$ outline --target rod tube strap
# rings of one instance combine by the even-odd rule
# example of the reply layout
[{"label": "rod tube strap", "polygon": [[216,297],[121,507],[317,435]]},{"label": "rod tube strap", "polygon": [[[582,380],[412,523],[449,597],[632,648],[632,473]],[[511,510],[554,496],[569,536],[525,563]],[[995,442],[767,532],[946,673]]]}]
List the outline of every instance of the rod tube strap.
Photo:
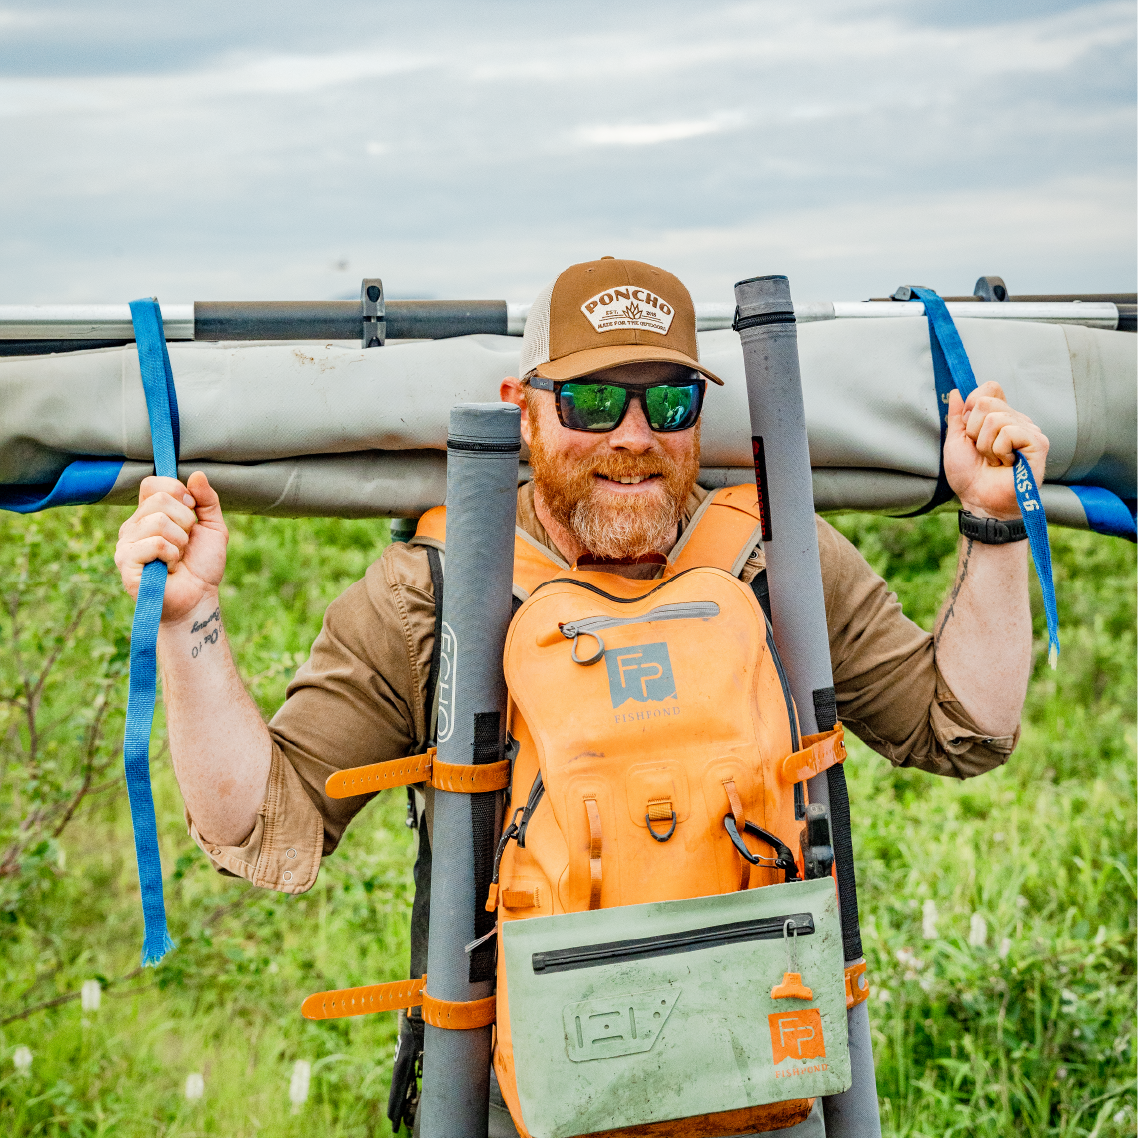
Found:
[{"label": "rod tube strap", "polygon": [[342,1018],[414,1007],[422,1005],[426,976],[409,980],[321,992],[310,995],[303,1002],[301,1010],[303,1017],[312,1020]]},{"label": "rod tube strap", "polygon": [[335,773],[326,780],[325,791],[328,797],[338,799],[373,793],[386,789],[428,782],[435,788],[454,793],[478,794],[506,789],[509,785],[510,773],[509,759],[478,766],[440,762],[436,757],[436,748],[431,748],[425,753],[349,769]]},{"label": "rod tube strap", "polygon": [[496,1021],[496,995],[469,1002],[437,1000],[426,991],[426,976],[409,980],[322,992],[307,996],[302,1005],[302,1016],[311,1020],[342,1018],[422,1006],[423,1021],[436,1027],[463,1030],[485,1027]]},{"label": "rod tube strap", "polygon": [[435,1027],[454,1030],[469,1030],[487,1027],[496,1022],[496,996],[492,995],[482,999],[471,1001],[449,1001],[436,999],[424,990],[422,1001],[422,1014],[424,1022]]}]

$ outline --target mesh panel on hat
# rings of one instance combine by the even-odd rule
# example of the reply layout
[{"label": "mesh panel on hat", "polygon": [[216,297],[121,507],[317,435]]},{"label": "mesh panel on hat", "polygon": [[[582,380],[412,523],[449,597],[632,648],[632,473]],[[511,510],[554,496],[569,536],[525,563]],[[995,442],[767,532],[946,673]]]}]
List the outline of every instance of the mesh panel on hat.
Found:
[{"label": "mesh panel on hat", "polygon": [[519,378],[524,378],[528,373],[541,364],[549,362],[550,357],[549,338],[550,310],[552,295],[557,282],[556,278],[539,292],[532,304],[527,315],[520,357]]}]

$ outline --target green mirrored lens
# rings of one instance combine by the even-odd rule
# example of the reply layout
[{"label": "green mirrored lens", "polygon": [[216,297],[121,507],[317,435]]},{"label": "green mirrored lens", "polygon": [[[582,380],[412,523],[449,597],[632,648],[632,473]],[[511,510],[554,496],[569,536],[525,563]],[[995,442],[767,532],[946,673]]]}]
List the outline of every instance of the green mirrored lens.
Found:
[{"label": "green mirrored lens", "polygon": [[563,422],[569,427],[580,430],[605,431],[613,429],[619,420],[628,398],[628,392],[622,388],[609,385],[566,383],[560,389],[560,403]]},{"label": "green mirrored lens", "polygon": [[685,429],[693,424],[697,415],[699,406],[699,384],[678,386],[654,386],[647,389],[645,395],[649,425],[653,430],[664,431]]}]

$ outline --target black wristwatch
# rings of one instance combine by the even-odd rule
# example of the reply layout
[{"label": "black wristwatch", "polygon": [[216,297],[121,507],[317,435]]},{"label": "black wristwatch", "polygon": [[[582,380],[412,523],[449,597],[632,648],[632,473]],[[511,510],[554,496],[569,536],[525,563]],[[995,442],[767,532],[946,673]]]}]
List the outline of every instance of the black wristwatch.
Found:
[{"label": "black wristwatch", "polygon": [[966,537],[990,545],[1001,545],[1026,540],[1027,536],[1026,526],[1023,517],[1008,521],[988,517],[984,518],[978,517],[962,509],[958,512],[959,532]]}]

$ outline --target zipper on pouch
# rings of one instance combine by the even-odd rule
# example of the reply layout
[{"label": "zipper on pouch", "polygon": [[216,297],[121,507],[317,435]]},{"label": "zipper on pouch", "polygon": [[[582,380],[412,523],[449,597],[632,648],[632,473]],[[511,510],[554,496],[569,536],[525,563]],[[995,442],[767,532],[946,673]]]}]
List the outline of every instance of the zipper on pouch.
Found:
[{"label": "zipper on pouch", "polygon": [[809,912],[718,925],[670,934],[541,952],[532,954],[533,973],[546,974],[582,968],[596,967],[758,940],[783,940],[786,930],[797,936],[812,935],[815,931],[813,917]]},{"label": "zipper on pouch", "polygon": [[[685,619],[707,620],[719,615],[720,609],[717,603],[709,601],[691,601],[658,606],[645,614],[624,618],[605,615],[581,618],[558,625],[558,631],[562,637],[573,641],[572,658],[576,663],[586,665],[595,663],[603,657],[606,647],[599,634],[602,630],[629,625]],[[597,650],[591,657],[582,658],[577,655],[578,638],[586,635],[596,640]],[[542,639],[554,643],[553,637],[546,637]]]}]

